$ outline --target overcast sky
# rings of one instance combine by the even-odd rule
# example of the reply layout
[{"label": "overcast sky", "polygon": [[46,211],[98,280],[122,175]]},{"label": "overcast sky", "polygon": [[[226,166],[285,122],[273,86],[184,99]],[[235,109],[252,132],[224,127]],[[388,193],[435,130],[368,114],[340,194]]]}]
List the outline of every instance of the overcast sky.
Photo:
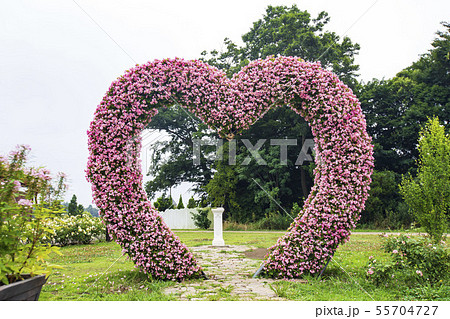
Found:
[{"label": "overcast sky", "polygon": [[[198,58],[203,50],[221,49],[225,36],[241,44],[241,35],[248,32],[253,22],[261,18],[268,5],[288,5],[297,4],[300,9],[309,11],[314,17],[321,11],[327,11],[332,19],[326,28],[342,36],[346,35],[362,46],[356,61],[360,66],[360,79],[389,78],[418,59],[419,55],[428,51],[437,30],[443,30],[439,22],[450,20],[450,1],[429,0],[329,1],[241,1],[178,1],[56,0],[3,1],[0,17],[0,154],[6,154],[18,144],[27,144],[32,147],[31,164],[35,166],[45,166],[55,173],[61,170],[69,176],[69,185],[66,200],[76,193],[81,204],[91,204],[91,191],[84,174],[88,155],[86,133],[96,107],[112,81],[136,63],[144,63],[155,58],[178,57],[189,59]],[[174,192],[177,199],[180,193]]]}]

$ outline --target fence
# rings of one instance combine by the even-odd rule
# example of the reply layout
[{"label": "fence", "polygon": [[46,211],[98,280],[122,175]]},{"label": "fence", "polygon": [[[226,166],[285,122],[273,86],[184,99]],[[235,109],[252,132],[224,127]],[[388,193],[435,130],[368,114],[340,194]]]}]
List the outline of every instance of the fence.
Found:
[{"label": "fence", "polygon": [[195,208],[191,209],[168,209],[160,213],[165,223],[172,229],[196,229],[197,227],[195,226],[192,214],[197,212]]}]

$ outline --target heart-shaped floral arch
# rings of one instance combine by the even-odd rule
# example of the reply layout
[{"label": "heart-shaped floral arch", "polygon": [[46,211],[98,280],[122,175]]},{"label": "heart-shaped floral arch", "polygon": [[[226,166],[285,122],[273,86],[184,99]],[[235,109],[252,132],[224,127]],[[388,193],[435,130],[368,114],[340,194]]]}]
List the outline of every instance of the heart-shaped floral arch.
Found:
[{"label": "heart-shaped floral arch", "polygon": [[359,102],[351,90],[332,73],[322,68],[319,63],[308,63],[296,57],[271,57],[253,61],[229,80],[223,72],[200,61],[188,61],[181,59],[157,60],[135,67],[113,82],[96,111],[88,133],[90,158],[88,162],[87,177],[92,184],[94,199],[109,230],[123,249],[140,269],[158,279],[178,280],[199,277],[202,271],[189,250],[169,228],[151,205],[142,186],[143,178],[139,161],[140,141],[137,137],[160,108],[177,103],[184,107],[228,140],[243,130],[247,129],[270,109],[287,104],[310,124],[316,145],[316,157],[315,182],[301,212],[293,222],[285,235],[271,248],[261,273],[274,278],[296,278],[306,273],[319,272],[341,243],[348,239],[367,198],[373,165],[373,150]]}]

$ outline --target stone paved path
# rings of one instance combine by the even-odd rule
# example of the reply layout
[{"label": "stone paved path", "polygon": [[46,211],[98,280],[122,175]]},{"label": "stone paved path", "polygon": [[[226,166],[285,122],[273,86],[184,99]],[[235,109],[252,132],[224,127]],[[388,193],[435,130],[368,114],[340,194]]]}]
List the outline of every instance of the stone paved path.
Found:
[{"label": "stone paved path", "polygon": [[261,264],[261,260],[250,259],[245,257],[243,253],[245,251],[254,249],[254,247],[244,246],[233,246],[214,248],[207,246],[201,246],[197,247],[189,247],[208,276],[208,280],[195,280],[178,283],[174,286],[168,287],[164,292],[173,296],[178,300],[284,300],[283,298],[279,298],[269,286],[274,280],[262,278],[263,279],[253,279],[252,276]]}]

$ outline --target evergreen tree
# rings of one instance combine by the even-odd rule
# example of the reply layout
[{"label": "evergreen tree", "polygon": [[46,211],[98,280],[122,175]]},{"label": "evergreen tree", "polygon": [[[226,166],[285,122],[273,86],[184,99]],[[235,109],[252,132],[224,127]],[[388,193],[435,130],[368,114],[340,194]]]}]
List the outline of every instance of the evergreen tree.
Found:
[{"label": "evergreen tree", "polygon": [[196,208],[197,206],[197,204],[194,198],[192,197],[191,197],[188,202],[187,207],[188,208],[193,209],[191,208]]},{"label": "evergreen tree", "polygon": [[68,215],[75,216],[79,215],[79,213],[77,199],[76,195],[74,194],[70,202],[67,207],[67,209]]},{"label": "evergreen tree", "polygon": [[181,194],[180,193],[179,201],[177,207],[177,209],[184,209],[184,205],[183,203]]}]

